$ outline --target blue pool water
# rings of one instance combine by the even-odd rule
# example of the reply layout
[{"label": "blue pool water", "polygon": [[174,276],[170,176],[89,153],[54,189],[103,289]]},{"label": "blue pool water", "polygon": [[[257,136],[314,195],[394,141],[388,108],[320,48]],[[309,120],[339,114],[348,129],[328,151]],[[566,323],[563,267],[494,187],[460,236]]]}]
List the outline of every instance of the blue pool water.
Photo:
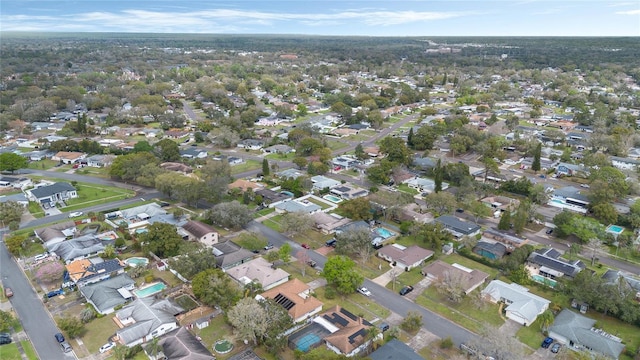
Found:
[{"label": "blue pool water", "polygon": [[139,298],[147,297],[155,294],[162,291],[167,287],[164,283],[159,282],[138,290],[134,290],[134,294]]},{"label": "blue pool water", "polygon": [[146,233],[149,231],[146,229],[136,229],[135,232],[137,234],[141,234]]},{"label": "blue pool water", "polygon": [[531,276],[533,280],[539,283],[547,285],[551,287],[555,287],[557,283],[555,280],[548,278],[545,277],[538,274],[536,274]]},{"label": "blue pool water", "polygon": [[141,257],[132,257],[127,259],[126,258],[125,263],[128,265],[132,267],[141,266],[145,266],[147,265],[149,261],[147,258]]},{"label": "blue pool water", "polygon": [[395,235],[396,234],[384,228],[377,228],[376,231],[376,233],[382,237],[382,238],[387,239]]},{"label": "blue pool water", "polygon": [[342,199],[332,195],[326,195],[322,198],[328,200],[334,203],[339,203],[343,201]]},{"label": "blue pool water", "polygon": [[309,352],[310,348],[317,344],[321,341],[320,337],[313,333],[310,333],[305,335],[299,339],[298,340],[296,344],[297,349],[304,352]]},{"label": "blue pool water", "polygon": [[615,233],[619,233],[623,232],[624,228],[620,226],[614,225],[610,225],[609,227],[608,225],[607,231],[613,232]]}]

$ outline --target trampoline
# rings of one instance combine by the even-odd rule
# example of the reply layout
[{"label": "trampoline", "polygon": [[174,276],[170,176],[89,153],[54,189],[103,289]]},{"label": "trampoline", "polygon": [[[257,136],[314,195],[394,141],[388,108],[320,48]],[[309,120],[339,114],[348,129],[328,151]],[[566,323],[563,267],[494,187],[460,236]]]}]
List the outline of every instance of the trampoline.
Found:
[{"label": "trampoline", "polygon": [[321,342],[321,338],[315,334],[313,333],[308,333],[298,339],[297,340],[295,344],[297,349],[304,352],[307,352],[316,345]]}]

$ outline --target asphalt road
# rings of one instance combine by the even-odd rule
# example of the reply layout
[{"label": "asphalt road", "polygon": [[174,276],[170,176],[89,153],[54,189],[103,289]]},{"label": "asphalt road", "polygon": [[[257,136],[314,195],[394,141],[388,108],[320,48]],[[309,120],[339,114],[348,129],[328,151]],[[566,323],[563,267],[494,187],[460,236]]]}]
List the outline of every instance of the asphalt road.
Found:
[{"label": "asphalt road", "polygon": [[[372,293],[371,299],[372,299],[382,306],[398,314],[404,318],[409,311],[417,311],[422,314],[423,320],[423,328],[441,338],[451,337],[455,344],[465,343],[475,336],[473,333],[462,327],[416,304],[392,291],[373,282],[367,279],[364,284]],[[267,238],[269,242],[278,247],[285,243],[289,243],[292,248],[292,254],[296,254],[299,250],[304,250],[300,245],[281,234],[259,223],[252,221],[246,227],[246,229],[263,235]],[[326,262],[326,258],[314,251],[307,251],[309,258],[315,261],[319,268],[323,268]]]},{"label": "asphalt road", "polygon": [[3,241],[0,245],[0,274],[4,285],[12,288],[14,295],[10,300],[13,307],[17,313],[24,329],[29,336],[40,359],[55,360],[60,360],[77,359],[73,352],[67,353],[63,353],[60,346],[54,338],[54,334],[59,331],[49,314],[44,308],[40,297],[35,292],[19,266],[9,254]]}]

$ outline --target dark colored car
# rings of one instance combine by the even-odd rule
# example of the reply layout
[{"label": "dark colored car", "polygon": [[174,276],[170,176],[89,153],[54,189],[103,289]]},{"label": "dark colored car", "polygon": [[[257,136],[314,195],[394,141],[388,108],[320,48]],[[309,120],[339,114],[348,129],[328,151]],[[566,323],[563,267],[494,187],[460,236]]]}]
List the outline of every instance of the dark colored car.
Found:
[{"label": "dark colored car", "polygon": [[379,324],[381,325],[377,326],[379,327],[380,331],[384,332],[388,330],[389,330],[390,326],[388,323],[383,323],[385,322]]},{"label": "dark colored car", "polygon": [[460,208],[459,208],[455,210],[457,211],[455,212],[460,213],[464,213],[464,209]]},{"label": "dark colored car", "polygon": [[399,291],[399,294],[404,296],[405,295],[411,292],[414,288],[412,286],[408,285],[404,287]]},{"label": "dark colored car", "polygon": [[548,348],[553,342],[554,341],[553,338],[548,337],[544,339],[541,345],[542,348]]},{"label": "dark colored car", "polygon": [[314,267],[315,268],[317,264],[314,260],[308,260],[307,263],[310,267]]},{"label": "dark colored car", "polygon": [[327,241],[326,241],[325,245],[329,247],[336,247],[337,243],[337,240],[334,238],[331,239]]},{"label": "dark colored car", "polygon": [[549,229],[544,232],[547,234],[552,234],[553,233],[553,229]]},{"label": "dark colored car", "polygon": [[65,340],[64,336],[60,333],[56,333],[54,336],[58,343],[63,343]]},{"label": "dark colored car", "polygon": [[0,345],[9,344],[13,341],[12,340],[10,337],[0,337]]},{"label": "dark colored car", "polygon": [[558,353],[561,347],[562,346],[558,343],[554,343],[551,348],[551,352],[554,353]]}]

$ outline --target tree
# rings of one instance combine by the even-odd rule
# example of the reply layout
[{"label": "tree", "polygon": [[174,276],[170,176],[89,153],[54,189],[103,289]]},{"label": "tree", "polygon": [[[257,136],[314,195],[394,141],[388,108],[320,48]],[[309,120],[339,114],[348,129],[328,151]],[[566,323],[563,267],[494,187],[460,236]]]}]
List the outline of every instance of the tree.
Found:
[{"label": "tree", "polygon": [[415,311],[409,311],[406,316],[403,320],[400,326],[402,329],[408,332],[413,333],[417,332],[423,324],[422,316],[419,312]]},{"label": "tree", "polygon": [[538,143],[535,150],[532,164],[531,168],[536,174],[541,168],[541,152],[542,144]]},{"label": "tree", "polygon": [[231,169],[229,165],[226,161],[218,161],[210,160],[200,169],[201,177],[204,183],[204,188],[203,195],[206,200],[210,202],[217,203],[221,202],[227,192],[228,184],[230,184],[233,179],[231,175]]},{"label": "tree", "polygon": [[498,229],[503,230],[509,230],[511,227],[511,212],[508,210],[502,213],[498,225]]},{"label": "tree", "polygon": [[414,145],[413,140],[414,134],[413,127],[411,127],[409,132],[408,134],[407,141],[407,145],[411,148],[413,148]]},{"label": "tree", "polygon": [[27,239],[27,235],[20,235],[14,234],[5,238],[4,242],[7,247],[8,250],[15,256],[19,255],[21,250],[23,247]]},{"label": "tree", "polygon": [[321,275],[326,279],[328,283],[336,289],[340,294],[347,295],[355,292],[362,283],[364,279],[363,275],[359,271],[355,266],[355,262],[346,256],[340,255],[329,257],[325,265]]},{"label": "tree", "polygon": [[313,219],[308,214],[301,212],[288,212],[281,217],[280,223],[281,227],[281,231],[289,236],[294,236],[307,231],[310,230],[315,223]]},{"label": "tree", "polygon": [[238,337],[243,340],[252,342],[256,347],[258,344],[258,340],[267,330],[268,324],[265,312],[258,302],[258,301],[252,298],[244,298],[227,311],[227,317],[230,323],[233,327]]},{"label": "tree", "polygon": [[454,303],[458,303],[461,302],[465,294],[465,286],[466,282],[464,277],[462,273],[458,271],[454,272],[450,271],[445,271],[440,279],[439,278],[436,284],[436,287],[438,291],[446,296],[448,300]]},{"label": "tree", "polygon": [[488,217],[492,215],[491,209],[484,204],[482,202],[473,200],[474,201],[471,201],[467,207],[467,209],[474,217],[474,221],[477,225],[479,218],[483,218]]},{"label": "tree", "polygon": [[428,151],[432,149],[434,143],[438,136],[438,134],[433,126],[421,126],[417,131],[412,137],[413,149],[420,151],[426,150]]},{"label": "tree", "polygon": [[537,319],[540,323],[542,331],[544,332],[548,331],[549,326],[554,322],[554,317],[553,313],[549,310],[547,308],[542,314],[538,315]]},{"label": "tree", "polygon": [[177,232],[175,226],[170,224],[157,222],[152,224],[148,227],[148,231],[140,236],[140,241],[143,245],[143,249],[153,253],[161,258],[170,257],[178,255],[180,247],[183,241],[181,237]]},{"label": "tree", "polygon": [[437,164],[434,170],[434,184],[435,184],[434,188],[434,192],[438,193],[438,192],[442,191],[443,173],[443,169],[441,163],[441,159],[438,159]]},{"label": "tree", "polygon": [[266,299],[260,302],[261,307],[264,309],[268,326],[266,330],[260,339],[261,342],[271,354],[275,354],[283,350],[287,346],[288,337],[281,335],[293,326],[293,321],[287,310],[282,306],[271,299]]},{"label": "tree", "polygon": [[302,276],[304,277],[306,275],[306,271],[308,263],[311,259],[308,254],[306,249],[301,249],[295,255],[296,259],[300,266]]},{"label": "tree", "polygon": [[242,247],[254,252],[257,252],[262,249],[268,244],[268,240],[262,235],[257,233],[251,232],[242,232],[236,239],[238,243],[242,245]]},{"label": "tree", "polygon": [[25,210],[25,207],[17,202],[13,201],[9,201],[0,203],[0,219],[3,221],[0,224],[0,226],[6,226],[13,222],[20,222],[21,217]]},{"label": "tree", "polygon": [[86,331],[84,324],[78,318],[74,317],[65,317],[57,319],[57,323],[60,329],[68,335],[73,338],[79,337],[83,335]]},{"label": "tree", "polygon": [[616,168],[609,166],[607,166],[592,170],[590,177],[591,183],[591,190],[589,196],[592,204],[606,203],[610,203],[619,198],[625,195],[629,192],[629,184],[626,179],[626,175]]},{"label": "tree", "polygon": [[336,241],[336,253],[343,255],[355,255],[359,257],[364,265],[373,254],[375,249],[373,247],[371,243],[371,232],[368,227],[359,227],[357,228],[349,229],[340,233],[335,235]]},{"label": "tree", "polygon": [[286,263],[290,261],[292,248],[291,249],[291,245],[288,244],[290,243],[285,243],[279,247],[278,253],[280,260],[281,260]]},{"label": "tree", "polygon": [[85,324],[91,322],[96,316],[96,315],[95,311],[91,308],[85,308],[80,312],[79,316],[81,321]]},{"label": "tree", "polygon": [[523,286],[528,285],[532,282],[531,281],[529,273],[526,269],[524,265],[520,264],[517,268],[510,271],[509,275],[509,279],[514,282]]},{"label": "tree", "polygon": [[240,229],[252,220],[251,210],[244,205],[235,200],[227,203],[221,203],[216,205],[210,210],[209,217],[213,223],[225,227],[235,229]]},{"label": "tree", "polygon": [[195,296],[204,303],[210,306],[218,306],[225,310],[231,307],[240,299],[241,295],[240,289],[236,283],[220,269],[207,269],[195,275],[192,281],[192,288]]},{"label": "tree", "polygon": [[618,214],[616,208],[612,204],[608,203],[601,203],[594,205],[591,209],[595,218],[599,220],[602,223],[606,225],[612,224],[616,224],[618,220]]},{"label": "tree", "polygon": [[3,332],[8,332],[13,328],[17,327],[21,324],[20,323],[12,314],[12,313],[8,311],[4,311],[0,310],[0,331]]},{"label": "tree", "polygon": [[264,157],[262,164],[262,172],[263,176],[269,176],[270,174],[270,169],[268,160],[265,158]]},{"label": "tree", "polygon": [[35,273],[36,278],[46,283],[50,283],[55,281],[61,279],[64,271],[64,267],[61,263],[57,262],[47,262],[38,268]]},{"label": "tree", "polygon": [[113,354],[115,359],[118,360],[125,360],[127,355],[128,355],[129,349],[127,346],[123,345],[117,345],[113,350]]},{"label": "tree", "polygon": [[342,213],[346,216],[354,220],[368,220],[372,219],[373,215],[371,211],[371,207],[370,203],[368,199],[363,197],[358,198],[340,203],[339,208]]},{"label": "tree", "polygon": [[355,150],[354,150],[356,158],[360,160],[363,160],[367,158],[367,155],[364,150],[362,144],[358,143],[360,144],[357,144]]},{"label": "tree", "polygon": [[308,165],[308,161],[306,158],[302,157],[296,157],[291,161],[299,168],[297,169],[302,169],[306,167]]},{"label": "tree", "polygon": [[410,153],[404,141],[400,137],[395,137],[387,136],[380,141],[380,150],[382,153],[387,155],[387,159],[392,163],[408,165],[411,161]]},{"label": "tree", "polygon": [[157,154],[159,158],[166,162],[178,161],[181,157],[179,150],[178,144],[172,140],[168,139],[164,139],[156,143],[154,147]]},{"label": "tree", "polygon": [[543,205],[547,204],[549,200],[549,194],[546,190],[543,184],[537,184],[533,185],[529,190],[529,198],[534,204]]},{"label": "tree", "polygon": [[[168,260],[171,268],[187,279],[192,279],[197,274],[201,272],[215,267],[216,262],[215,256],[210,250],[204,249],[199,249],[189,252],[180,257]],[[257,249],[263,248],[265,246],[263,245]]]},{"label": "tree", "polygon": [[12,173],[16,170],[28,167],[28,163],[26,158],[20,155],[10,152],[6,152],[1,154],[0,155],[0,171],[11,171]]},{"label": "tree", "polygon": [[447,214],[452,212],[457,206],[457,202],[454,195],[450,193],[446,192],[433,192],[424,197],[424,200],[427,207],[435,211],[440,214]]},{"label": "tree", "polygon": [[486,183],[489,173],[498,174],[500,173],[499,167],[497,162],[491,157],[486,156],[481,159],[481,163],[485,166],[484,182]]}]

